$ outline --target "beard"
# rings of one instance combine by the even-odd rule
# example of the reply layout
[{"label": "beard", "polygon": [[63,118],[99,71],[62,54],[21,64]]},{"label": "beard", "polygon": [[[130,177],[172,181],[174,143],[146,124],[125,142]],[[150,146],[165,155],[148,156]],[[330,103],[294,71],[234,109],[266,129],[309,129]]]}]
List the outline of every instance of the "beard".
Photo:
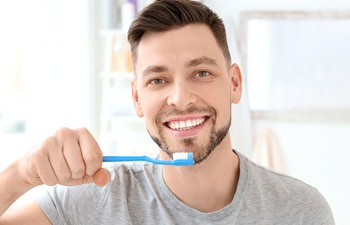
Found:
[{"label": "beard", "polygon": [[[156,122],[159,133],[159,138],[153,135],[148,131],[149,135],[158,146],[171,158],[172,158],[173,153],[180,152],[192,152],[195,164],[199,164],[208,158],[211,154],[227,135],[231,124],[231,113],[228,121],[225,125],[218,129],[216,129],[216,125],[217,115],[216,111],[212,108],[196,108],[192,107],[185,111],[181,111],[173,110],[170,112],[160,114],[156,118]],[[211,122],[211,128],[209,134],[209,139],[208,143],[204,144],[200,144],[195,142],[195,138],[187,138],[183,139],[179,145],[172,148],[170,148],[168,143],[165,138],[163,133],[164,125],[160,122],[162,117],[166,117],[172,115],[187,115],[194,112],[206,112],[210,113],[212,121]]]}]

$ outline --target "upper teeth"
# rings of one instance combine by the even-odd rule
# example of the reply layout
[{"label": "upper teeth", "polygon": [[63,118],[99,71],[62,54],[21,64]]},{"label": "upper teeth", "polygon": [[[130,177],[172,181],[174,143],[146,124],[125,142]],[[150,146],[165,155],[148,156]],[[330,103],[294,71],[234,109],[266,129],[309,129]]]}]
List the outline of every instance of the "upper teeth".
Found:
[{"label": "upper teeth", "polygon": [[168,123],[168,125],[171,129],[182,130],[190,129],[191,128],[199,125],[203,123],[205,119],[203,118],[199,118],[197,119],[193,119],[182,121],[173,121]]}]

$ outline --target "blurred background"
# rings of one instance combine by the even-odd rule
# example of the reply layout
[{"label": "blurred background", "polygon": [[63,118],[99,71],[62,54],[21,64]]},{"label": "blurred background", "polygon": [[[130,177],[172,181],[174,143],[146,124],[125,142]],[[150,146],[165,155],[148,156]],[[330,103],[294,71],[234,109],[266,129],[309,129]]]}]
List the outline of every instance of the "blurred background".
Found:
[{"label": "blurred background", "polygon": [[[206,4],[219,14],[225,22],[233,61],[240,65],[244,78],[244,95],[240,104],[232,107],[232,125],[231,134],[235,148],[256,162],[273,170],[293,176],[315,187],[325,196],[332,208],[337,224],[350,224],[350,217],[348,213],[350,194],[349,158],[350,154],[350,67],[350,2],[346,0],[307,0],[303,1],[283,0],[244,0],[203,0]],[[0,170],[61,127],[75,128],[87,127],[99,142],[105,154],[157,154],[157,148],[148,136],[142,119],[136,117],[132,103],[130,84],[133,75],[129,47],[126,41],[126,30],[137,12],[152,1],[148,0],[50,0],[14,0],[10,1],[0,0]]]}]

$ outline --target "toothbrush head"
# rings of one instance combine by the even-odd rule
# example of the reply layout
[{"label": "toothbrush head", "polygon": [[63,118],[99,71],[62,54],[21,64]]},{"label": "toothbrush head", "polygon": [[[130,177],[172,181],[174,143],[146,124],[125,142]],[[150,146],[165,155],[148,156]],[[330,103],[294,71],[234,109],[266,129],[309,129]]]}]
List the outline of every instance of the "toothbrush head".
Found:
[{"label": "toothbrush head", "polygon": [[183,166],[187,166],[194,165],[193,154],[192,152],[176,152],[178,153],[173,153],[173,156],[172,165]]}]

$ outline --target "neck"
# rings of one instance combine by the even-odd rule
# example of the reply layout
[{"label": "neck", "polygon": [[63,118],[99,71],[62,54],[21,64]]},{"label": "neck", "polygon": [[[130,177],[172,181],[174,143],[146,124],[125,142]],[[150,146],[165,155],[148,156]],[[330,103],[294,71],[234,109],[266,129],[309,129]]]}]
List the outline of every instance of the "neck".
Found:
[{"label": "neck", "polygon": [[182,201],[189,206],[202,212],[214,212],[228,205],[232,200],[236,191],[239,175],[239,158],[232,150],[231,144],[229,139],[227,136],[222,142],[211,154],[206,160],[199,164],[192,167],[179,167],[163,166],[163,177],[170,190]]}]

